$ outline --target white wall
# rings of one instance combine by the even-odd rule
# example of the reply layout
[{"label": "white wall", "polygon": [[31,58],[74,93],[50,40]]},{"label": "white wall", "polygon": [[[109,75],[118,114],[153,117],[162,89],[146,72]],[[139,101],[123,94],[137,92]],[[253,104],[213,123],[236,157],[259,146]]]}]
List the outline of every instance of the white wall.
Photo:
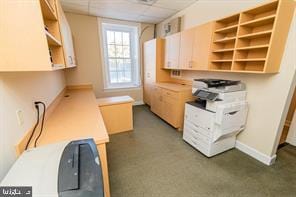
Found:
[{"label": "white wall", "polygon": [[[16,159],[14,146],[21,139],[24,134],[32,128],[36,120],[36,114],[33,102],[37,100],[43,101],[48,105],[53,101],[60,92],[64,89],[65,86],[64,71],[55,71],[53,72],[30,72],[8,73],[0,73],[0,182]],[[24,119],[24,125],[19,125],[17,120],[16,113],[17,110],[22,110]]]},{"label": "white wall", "polygon": [[[74,39],[75,51],[78,67],[66,71],[66,75],[67,85],[92,84],[97,98],[113,96],[117,96],[128,95],[135,99],[137,102],[141,102],[143,99],[142,97],[143,93],[142,88],[123,89],[111,90],[104,90],[103,72],[102,65],[102,55],[100,39],[99,35],[100,35],[99,25],[98,25],[101,18],[90,16],[76,14],[70,13],[66,13],[66,16],[69,22],[73,35]],[[141,46],[144,41],[152,39],[154,31],[153,25],[149,24],[141,24],[141,29],[144,29],[147,25],[149,27],[143,34],[141,41]]]},{"label": "white wall", "polygon": [[[291,88],[295,74],[296,66],[295,52],[296,50],[296,22],[294,16],[294,21],[290,29],[289,37],[287,41],[286,49],[282,60],[280,72],[281,73],[273,75],[269,74],[265,75],[248,74],[223,73],[182,71],[182,79],[192,80],[194,78],[220,78],[236,80],[241,80],[246,83],[248,94],[247,98],[250,107],[246,129],[238,136],[238,140],[242,143],[269,157],[273,156],[276,152],[276,148],[283,125],[288,108],[286,105],[287,100],[291,99],[292,94],[291,93]],[[183,25],[182,29],[187,29],[196,25],[237,13],[241,10],[244,10],[254,6],[265,1],[227,0],[200,0],[194,4],[162,23],[158,24],[158,33],[161,33],[161,26],[172,18],[178,16],[182,16]]]}]

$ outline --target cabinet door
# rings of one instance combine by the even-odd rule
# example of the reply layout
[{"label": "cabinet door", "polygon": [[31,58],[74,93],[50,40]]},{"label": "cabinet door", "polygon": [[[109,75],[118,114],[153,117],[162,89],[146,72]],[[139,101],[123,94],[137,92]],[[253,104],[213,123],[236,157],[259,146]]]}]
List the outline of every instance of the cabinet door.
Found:
[{"label": "cabinet door", "polygon": [[178,69],[179,67],[179,55],[180,49],[180,33],[177,33],[166,37],[165,42],[165,68],[173,68]]},{"label": "cabinet door", "polygon": [[143,94],[143,98],[144,102],[145,103],[150,106],[151,106],[151,102],[153,93],[152,90],[153,92],[153,86],[149,84],[144,84],[144,89],[142,90],[144,90]]},{"label": "cabinet door", "polygon": [[185,69],[189,69],[193,67],[192,60],[193,48],[194,44],[195,28],[193,28],[181,32],[180,45],[180,51],[179,64],[180,68]]},{"label": "cabinet door", "polygon": [[65,57],[66,67],[75,67],[76,65],[74,48],[73,41],[72,33],[69,25],[65,15],[60,4],[61,3],[57,3],[59,4],[59,10],[58,8],[60,20],[60,26],[63,44],[64,55]]},{"label": "cabinet door", "polygon": [[174,127],[177,128],[181,125],[178,124],[179,114],[178,112],[179,108],[179,102],[173,98],[169,96],[163,94],[163,101],[162,106],[163,110],[162,118]]},{"label": "cabinet door", "polygon": [[202,70],[206,70],[208,69],[209,59],[210,49],[212,37],[213,26],[213,22],[212,22],[201,25],[194,28],[194,42],[192,58],[193,66],[194,69]]},{"label": "cabinet door", "polygon": [[152,90],[151,104],[151,108],[152,112],[153,112],[159,116],[161,117],[162,115],[162,95],[161,88],[154,86]]},{"label": "cabinet door", "polygon": [[152,83],[156,81],[156,74],[155,76],[156,70],[156,39],[153,40],[145,42],[143,47],[144,53],[143,51],[144,71],[144,82],[147,83]]},{"label": "cabinet door", "polygon": [[13,71],[47,71],[52,70],[52,66],[49,53],[48,43],[44,28],[44,24],[40,7],[40,1],[22,1],[0,0],[0,72]]}]

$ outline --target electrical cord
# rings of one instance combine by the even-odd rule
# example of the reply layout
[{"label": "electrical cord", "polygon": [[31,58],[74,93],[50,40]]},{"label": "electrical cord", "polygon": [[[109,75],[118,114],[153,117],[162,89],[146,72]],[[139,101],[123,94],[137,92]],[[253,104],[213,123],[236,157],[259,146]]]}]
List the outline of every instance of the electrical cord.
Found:
[{"label": "electrical cord", "polygon": [[35,124],[32,132],[28,141],[25,148],[26,151],[31,141],[36,129],[39,124],[39,105],[35,103],[35,107],[37,111],[37,119],[36,124]]},{"label": "electrical cord", "polygon": [[36,128],[37,128],[40,122],[40,117],[39,104],[42,104],[43,106],[43,112],[42,116],[41,129],[38,136],[37,137],[34,142],[34,147],[36,147],[38,141],[41,135],[43,130],[44,122],[45,117],[46,107],[45,103],[44,103],[40,101],[36,102],[34,102],[36,110],[37,110],[37,120],[29,139],[26,145],[25,150],[27,150],[29,145],[31,141],[33,136],[34,136]]},{"label": "electrical cord", "polygon": [[41,104],[42,104],[43,108],[42,120],[41,124],[41,128],[39,134],[35,140],[34,145],[35,148],[36,146],[38,141],[42,133],[44,125],[45,114],[46,110],[46,106],[44,102],[38,101],[40,102],[35,102],[38,104],[36,105]]}]

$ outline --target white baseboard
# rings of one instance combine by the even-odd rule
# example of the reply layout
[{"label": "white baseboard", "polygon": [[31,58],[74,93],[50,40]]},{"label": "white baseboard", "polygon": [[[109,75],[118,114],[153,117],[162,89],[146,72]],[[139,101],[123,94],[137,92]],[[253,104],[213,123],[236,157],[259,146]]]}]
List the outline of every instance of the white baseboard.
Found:
[{"label": "white baseboard", "polygon": [[273,164],[274,163],[276,159],[276,155],[270,156],[266,155],[251,147],[241,142],[237,141],[235,147],[239,150],[254,158],[259,161],[269,166]]},{"label": "white baseboard", "polygon": [[146,104],[142,101],[135,101],[133,105],[134,106],[143,105]]},{"label": "white baseboard", "polygon": [[289,137],[289,135],[286,141],[288,143],[294,146],[296,146],[296,137]]}]

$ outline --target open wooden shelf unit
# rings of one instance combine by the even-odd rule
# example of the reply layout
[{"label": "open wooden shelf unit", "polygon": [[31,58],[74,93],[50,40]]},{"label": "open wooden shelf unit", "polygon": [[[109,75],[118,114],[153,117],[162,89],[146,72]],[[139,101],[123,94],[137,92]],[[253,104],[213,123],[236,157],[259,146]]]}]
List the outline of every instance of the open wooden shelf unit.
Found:
[{"label": "open wooden shelf unit", "polygon": [[216,71],[242,72],[259,73],[274,73],[278,72],[280,66],[282,55],[285,45],[283,40],[287,37],[289,26],[293,16],[294,5],[290,1],[282,0],[274,0],[268,3],[232,16],[221,19],[217,21],[213,32],[212,51],[210,55],[210,61],[209,70]]},{"label": "open wooden shelf unit", "polygon": [[58,18],[57,4],[56,0],[39,0],[40,2],[44,25],[46,38],[47,38],[48,47],[50,58],[50,60],[52,64],[52,70],[55,70],[65,68],[65,65],[64,54],[62,46],[61,37],[60,26]]}]

